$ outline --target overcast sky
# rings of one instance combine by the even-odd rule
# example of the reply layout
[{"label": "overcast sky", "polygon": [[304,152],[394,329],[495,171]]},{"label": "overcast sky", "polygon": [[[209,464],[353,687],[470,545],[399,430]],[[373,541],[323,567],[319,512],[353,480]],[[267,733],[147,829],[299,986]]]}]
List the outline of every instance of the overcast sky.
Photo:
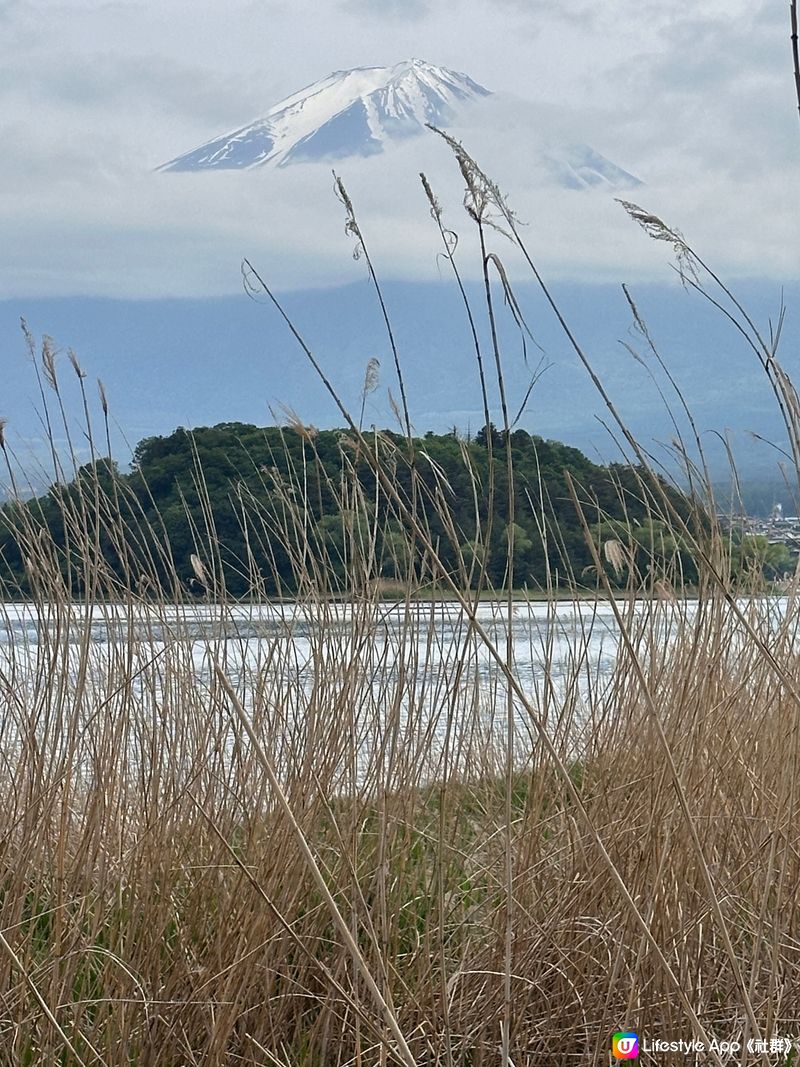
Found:
[{"label": "overcast sky", "polygon": [[[250,255],[278,287],[330,284],[363,276],[363,265],[353,263],[327,166],[190,175],[154,174],[157,164],[262,114],[282,97],[336,69],[394,63],[413,56],[462,71],[503,96],[505,121],[458,131],[480,161],[506,188],[543,265],[556,277],[613,280],[668,278],[667,251],[637,232],[608,194],[548,189],[534,165],[533,146],[541,140],[585,141],[644,181],[635,198],[677,227],[721,270],[732,275],[787,279],[800,277],[798,192],[800,133],[792,79],[787,4],[781,0],[346,0],[332,3],[175,0],[141,3],[120,0],[0,0],[0,296],[100,294],[126,297],[228,293],[239,288],[238,263]],[[433,174],[455,228],[467,227],[459,208],[459,180],[442,144],[420,138],[382,157],[340,164],[384,276],[437,276],[437,245],[415,177],[422,166]]]}]

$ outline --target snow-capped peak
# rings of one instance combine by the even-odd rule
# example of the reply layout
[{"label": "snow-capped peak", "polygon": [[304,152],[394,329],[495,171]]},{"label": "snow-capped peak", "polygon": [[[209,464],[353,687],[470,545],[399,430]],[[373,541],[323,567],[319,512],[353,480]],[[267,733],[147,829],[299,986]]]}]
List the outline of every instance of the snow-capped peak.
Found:
[{"label": "snow-capped peak", "polygon": [[420,134],[428,123],[447,127],[461,109],[476,99],[489,95],[489,91],[466,75],[415,58],[387,67],[362,67],[333,73],[279,102],[256,122],[214,140],[163,165],[161,170],[243,169],[271,163],[279,166],[350,156],[366,156],[381,152],[388,141]]}]

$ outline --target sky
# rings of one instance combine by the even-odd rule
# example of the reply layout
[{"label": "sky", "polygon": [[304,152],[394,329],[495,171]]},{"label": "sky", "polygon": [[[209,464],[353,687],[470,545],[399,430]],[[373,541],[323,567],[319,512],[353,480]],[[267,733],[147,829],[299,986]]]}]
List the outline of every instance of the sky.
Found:
[{"label": "sky", "polygon": [[[0,297],[111,296],[124,298],[223,295],[241,291],[240,260],[248,255],[279,290],[334,285],[363,278],[363,264],[354,263],[327,165],[190,175],[154,173],[163,161],[262,115],[281,98],[337,69],[394,63],[413,56],[464,72],[497,93],[493,121],[467,120],[457,134],[504,189],[523,222],[540,263],[553,277],[590,281],[668,279],[669,253],[636,229],[607,192],[580,192],[550,188],[535,167],[535,144],[584,141],[644,181],[635,198],[681,231],[726,276],[791,280],[800,277],[800,220],[796,209],[800,136],[792,79],[787,5],[771,0],[344,0],[333,3],[169,0],[152,3],[92,0],[0,0]],[[381,273],[394,279],[438,276],[438,245],[417,180],[421,167],[431,175],[453,225],[469,244],[468,222],[460,207],[461,181],[445,146],[432,137],[417,139],[380,157],[339,164]]]}]

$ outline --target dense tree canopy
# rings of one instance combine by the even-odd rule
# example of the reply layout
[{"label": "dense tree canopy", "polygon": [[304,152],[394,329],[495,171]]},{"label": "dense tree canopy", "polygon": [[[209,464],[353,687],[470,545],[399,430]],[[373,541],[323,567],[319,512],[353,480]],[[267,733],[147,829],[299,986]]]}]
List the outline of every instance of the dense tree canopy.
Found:
[{"label": "dense tree canopy", "polygon": [[[47,526],[57,553],[53,563],[72,587],[87,584],[85,558],[92,545],[99,546],[107,577],[126,586],[160,587],[161,592],[204,591],[223,585],[235,597],[292,592],[308,573],[342,586],[357,572],[366,580],[425,573],[427,540],[444,566],[471,582],[482,565],[491,584],[502,586],[508,577],[509,544],[513,542],[514,584],[534,586],[570,574],[579,577],[591,569],[592,557],[568,483],[571,479],[593,531],[634,529],[643,545],[654,525],[637,470],[625,466],[600,467],[576,449],[517,430],[510,437],[514,476],[514,516],[511,524],[505,435],[493,427],[485,428],[472,440],[430,433],[413,441],[385,431],[360,443],[346,431],[224,424],[145,439],[136,447],[131,472],[123,474],[107,459],[84,466],[70,484],[53,486],[45,496],[24,505],[24,522],[18,504],[6,508],[0,549],[9,579],[26,593],[32,579],[23,566],[32,527]],[[415,536],[408,516],[418,514],[426,538]],[[660,487],[678,509],[685,503],[678,494]]]}]

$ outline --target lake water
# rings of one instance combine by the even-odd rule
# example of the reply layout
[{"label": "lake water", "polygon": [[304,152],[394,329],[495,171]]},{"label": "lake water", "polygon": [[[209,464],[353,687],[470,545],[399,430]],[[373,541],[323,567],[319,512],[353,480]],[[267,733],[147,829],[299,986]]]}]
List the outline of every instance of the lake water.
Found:
[{"label": "lake water", "polygon": [[[505,604],[484,602],[475,611],[482,636],[458,604],[442,601],[405,606],[392,603],[150,606],[146,604],[55,607],[12,604],[0,605],[0,692],[6,705],[3,730],[5,744],[23,734],[34,706],[41,721],[58,722],[67,710],[91,731],[97,730],[97,711],[162,724],[148,728],[152,735],[168,735],[172,725],[187,715],[196,723],[213,710],[229,732],[232,728],[215,673],[221,667],[238,691],[243,704],[275,743],[297,737],[330,714],[349,728],[361,752],[369,754],[379,745],[388,721],[411,753],[436,752],[456,727],[465,723],[486,747],[505,745],[506,709],[511,705],[516,747],[522,753],[534,751],[538,736],[534,718],[547,724],[548,733],[568,728],[589,734],[608,709],[620,643],[614,606],[607,601],[516,602],[509,620]],[[641,602],[616,605],[644,650],[662,648],[681,624],[692,625],[696,604]],[[780,616],[786,601],[761,601],[761,614]],[[314,739],[316,746],[336,744],[334,735]],[[509,694],[508,676],[514,677],[519,691]]]},{"label": "lake water", "polygon": [[[407,608],[390,602],[373,605],[327,604],[320,608],[291,603],[219,606],[203,604],[149,607],[145,604],[96,606],[91,610],[76,604],[67,612],[47,605],[40,613],[30,604],[0,604],[0,666],[11,661],[34,668],[38,657],[59,648],[65,656],[89,645],[100,663],[103,650],[115,644],[129,645],[148,657],[168,644],[179,644],[189,651],[199,673],[209,673],[209,652],[222,657],[238,673],[261,662],[270,645],[291,643],[300,662],[311,658],[322,633],[328,641],[341,643],[368,632],[376,650],[410,645],[425,646],[421,669],[446,661],[471,638],[468,615],[453,602],[419,602]],[[546,668],[556,675],[572,669],[578,659],[603,675],[612,668],[617,648],[617,624],[610,603],[555,603],[515,603],[510,623],[514,669],[520,679],[531,683]],[[506,654],[507,605],[487,601],[477,606],[476,619],[502,652]],[[477,641],[475,651],[477,665],[491,673],[494,657]]]}]

